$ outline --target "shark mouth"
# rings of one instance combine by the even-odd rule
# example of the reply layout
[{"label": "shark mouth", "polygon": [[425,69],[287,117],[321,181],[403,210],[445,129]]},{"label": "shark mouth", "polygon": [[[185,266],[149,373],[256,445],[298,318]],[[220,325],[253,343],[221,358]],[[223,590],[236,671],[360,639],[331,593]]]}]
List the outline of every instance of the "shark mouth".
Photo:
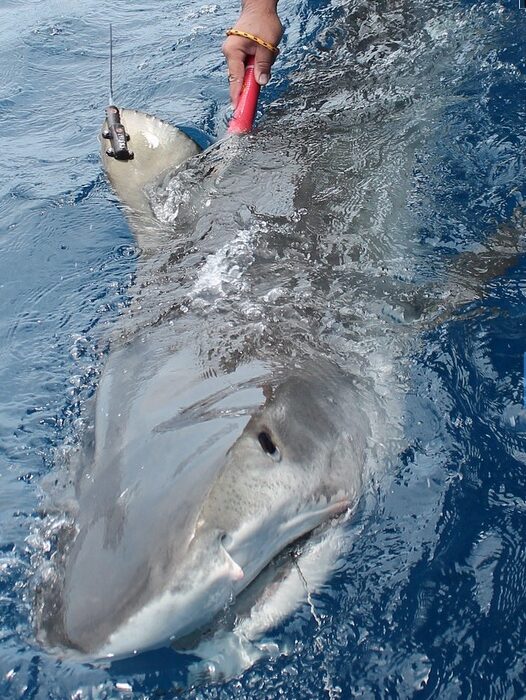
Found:
[{"label": "shark mouth", "polygon": [[209,623],[211,619],[253,581],[266,566],[283,550],[294,541],[307,534],[324,522],[347,511],[351,505],[348,498],[338,495],[330,500],[323,498],[316,501],[314,507],[287,518],[282,510],[262,526],[261,522],[252,521],[233,535],[219,534],[219,547],[215,555],[210,555],[215,562],[201,580],[195,580],[191,586],[165,591],[143,608],[135,613],[120,629],[115,631],[95,656],[99,659],[121,657],[141,651],[161,645],[162,641],[175,640],[193,633]]},{"label": "shark mouth", "polygon": [[[269,562],[290,544],[311,532],[328,520],[348,512],[351,506],[351,501],[341,493],[329,500],[322,498],[317,500],[312,508],[297,512],[291,517],[284,517],[283,508],[263,524],[258,520],[251,521],[231,535],[223,536],[221,546],[231,566],[230,574],[236,594],[252,582]],[[236,579],[239,569],[243,575]]]}]

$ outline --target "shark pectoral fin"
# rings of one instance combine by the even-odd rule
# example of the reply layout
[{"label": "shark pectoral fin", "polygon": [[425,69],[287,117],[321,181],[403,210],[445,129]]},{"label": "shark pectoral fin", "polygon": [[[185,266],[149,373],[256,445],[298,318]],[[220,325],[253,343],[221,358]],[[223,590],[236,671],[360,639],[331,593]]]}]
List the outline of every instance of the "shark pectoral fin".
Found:
[{"label": "shark pectoral fin", "polygon": [[452,298],[448,302],[448,306],[455,308],[473,301],[482,295],[484,286],[490,281],[503,275],[517,264],[519,257],[526,251],[526,210],[519,204],[515,209],[509,223],[501,225],[493,235],[489,237],[481,251],[474,252],[470,251],[464,252],[452,258],[447,267],[448,276],[452,283]]},{"label": "shark pectoral fin", "polygon": [[241,675],[255,664],[259,659],[278,655],[279,651],[273,654],[268,653],[265,645],[261,645],[246,639],[234,631],[221,630],[211,637],[203,639],[198,645],[187,652],[193,656],[197,656],[200,660],[191,664],[188,669],[188,685],[200,684],[221,681],[226,681]]},{"label": "shark pectoral fin", "polygon": [[454,258],[450,266],[450,272],[459,278],[468,275],[471,282],[480,285],[503,274],[515,265],[519,256],[524,250],[524,237],[526,230],[526,219],[524,210],[517,208],[514,213],[510,222],[502,225],[485,243],[482,252],[465,252]]},{"label": "shark pectoral fin", "polygon": [[424,325],[429,329],[454,318],[468,305],[484,296],[484,287],[491,281],[505,274],[516,266],[520,257],[526,250],[526,211],[523,205],[517,205],[509,222],[498,227],[497,231],[487,239],[480,251],[466,251],[451,257],[446,263],[443,284],[438,282],[427,287],[425,295],[426,316],[430,319]]},{"label": "shark pectoral fin", "polygon": [[328,513],[330,517],[334,517],[345,513],[352,507],[352,502],[349,498],[343,497],[341,498],[335,499],[330,502],[328,508]]},{"label": "shark pectoral fin", "polygon": [[[121,121],[129,138],[128,145],[133,154],[133,159],[120,160],[108,155],[107,152],[109,141],[101,135],[101,152],[103,165],[114,190],[120,201],[128,208],[132,226],[141,246],[140,231],[146,219],[154,220],[145,188],[155,184],[163,173],[178,166],[201,150],[197,143],[179,129],[155,117],[135,110],[121,109],[120,114]],[[102,134],[106,130],[107,122],[102,126]]]}]

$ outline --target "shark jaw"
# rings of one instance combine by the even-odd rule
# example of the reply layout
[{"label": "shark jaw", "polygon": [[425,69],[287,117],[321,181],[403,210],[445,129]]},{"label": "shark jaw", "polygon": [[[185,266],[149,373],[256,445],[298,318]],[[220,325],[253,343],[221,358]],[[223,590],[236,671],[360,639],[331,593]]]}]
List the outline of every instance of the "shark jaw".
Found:
[{"label": "shark jaw", "polygon": [[[130,617],[93,656],[97,659],[116,659],[158,647],[186,636],[204,627],[219,613],[232,603],[238,593],[248,586],[274,557],[288,545],[316,528],[326,521],[347,511],[352,504],[342,493],[331,499],[322,498],[310,504],[309,508],[299,511],[285,504],[262,522],[255,519],[231,534],[207,532],[202,538],[199,532],[202,526],[198,524],[188,550],[188,561],[180,562],[179,568],[184,581],[168,589]],[[210,546],[211,536],[216,544]]]}]

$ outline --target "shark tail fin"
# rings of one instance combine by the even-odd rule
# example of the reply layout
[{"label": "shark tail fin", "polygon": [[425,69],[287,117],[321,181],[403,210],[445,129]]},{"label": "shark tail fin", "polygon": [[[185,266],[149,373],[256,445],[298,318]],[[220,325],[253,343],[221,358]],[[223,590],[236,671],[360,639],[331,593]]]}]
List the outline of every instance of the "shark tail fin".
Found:
[{"label": "shark tail fin", "polygon": [[[155,183],[165,171],[176,167],[201,150],[197,143],[179,129],[153,116],[134,110],[120,109],[120,119],[129,138],[128,145],[133,154],[133,158],[126,160],[120,160],[107,154],[108,140],[101,136],[101,148],[103,165],[113,188],[117,196],[127,209],[133,224],[136,219],[153,218],[145,188]],[[103,134],[107,127],[107,121],[102,128]]]}]

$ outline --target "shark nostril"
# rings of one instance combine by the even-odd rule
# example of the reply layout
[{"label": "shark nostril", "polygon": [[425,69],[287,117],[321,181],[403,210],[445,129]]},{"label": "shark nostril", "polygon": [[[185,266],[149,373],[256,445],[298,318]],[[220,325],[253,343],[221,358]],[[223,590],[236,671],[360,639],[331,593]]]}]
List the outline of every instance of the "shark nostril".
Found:
[{"label": "shark nostril", "polygon": [[274,459],[278,461],[280,457],[280,453],[278,448],[267,431],[261,431],[258,435],[258,440],[264,452],[266,453]]},{"label": "shark nostril", "polygon": [[220,542],[223,547],[228,550],[232,543],[232,537],[227,533],[222,533],[220,537]]}]

